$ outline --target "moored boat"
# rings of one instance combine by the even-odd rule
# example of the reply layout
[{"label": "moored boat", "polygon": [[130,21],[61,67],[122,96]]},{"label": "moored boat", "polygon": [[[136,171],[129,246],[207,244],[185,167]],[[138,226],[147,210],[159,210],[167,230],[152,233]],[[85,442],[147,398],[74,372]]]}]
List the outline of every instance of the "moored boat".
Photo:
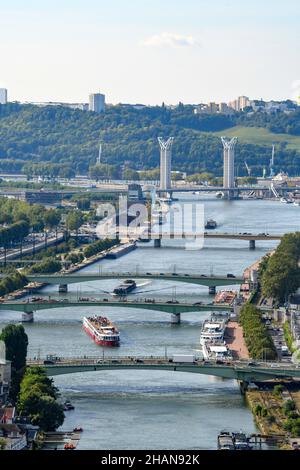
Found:
[{"label": "moored boat", "polygon": [[120,342],[120,335],[118,330],[114,324],[112,323],[105,317],[95,315],[90,317],[83,317],[83,327],[86,332],[90,335],[93,340],[97,345],[108,346],[119,346]]},{"label": "moored boat", "polygon": [[223,341],[227,322],[228,318],[219,316],[212,316],[210,320],[205,320],[202,326],[200,337],[200,344],[203,346],[204,343],[208,341]]}]

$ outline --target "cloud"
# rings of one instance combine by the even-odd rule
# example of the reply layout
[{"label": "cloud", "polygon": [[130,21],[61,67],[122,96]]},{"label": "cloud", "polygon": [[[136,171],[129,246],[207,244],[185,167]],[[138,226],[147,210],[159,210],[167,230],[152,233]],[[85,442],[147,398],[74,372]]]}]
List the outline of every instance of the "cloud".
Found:
[{"label": "cloud", "polygon": [[156,35],[152,36],[141,43],[145,46],[154,47],[188,47],[195,46],[197,43],[195,39],[191,36],[187,36],[166,32]]}]

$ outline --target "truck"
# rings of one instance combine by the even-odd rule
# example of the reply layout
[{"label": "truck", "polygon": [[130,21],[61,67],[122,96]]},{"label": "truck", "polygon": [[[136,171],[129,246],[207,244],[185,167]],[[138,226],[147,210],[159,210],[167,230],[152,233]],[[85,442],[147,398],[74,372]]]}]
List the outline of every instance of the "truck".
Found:
[{"label": "truck", "polygon": [[195,357],[194,355],[177,354],[173,355],[173,359],[172,357],[174,363],[194,363],[195,361]]}]

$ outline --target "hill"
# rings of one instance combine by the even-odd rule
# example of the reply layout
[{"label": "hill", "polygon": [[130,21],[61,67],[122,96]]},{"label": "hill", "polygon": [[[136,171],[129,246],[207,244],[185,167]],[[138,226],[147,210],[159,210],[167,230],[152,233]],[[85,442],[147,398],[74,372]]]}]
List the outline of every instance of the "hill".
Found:
[{"label": "hill", "polygon": [[[235,126],[225,131],[227,137],[238,137],[240,143],[250,143],[259,145],[263,145],[271,147],[274,144],[278,146],[284,146],[288,149],[295,150],[300,153],[300,136],[298,136],[287,134],[270,132],[268,129],[259,127],[253,127]],[[220,136],[224,134],[224,130],[220,132],[214,132],[213,135]]]},{"label": "hill", "polygon": [[222,146],[219,136],[224,134],[229,136],[238,135],[240,142],[236,149],[236,157],[240,176],[245,175],[244,160],[251,166],[254,175],[261,175],[263,167],[267,167],[269,163],[272,143],[276,141],[276,170],[284,169],[291,175],[300,174],[300,111],[295,111],[289,114],[279,113],[275,115],[238,113],[231,116],[194,114],[194,107],[180,105],[175,109],[168,109],[164,106],[158,107],[148,107],[138,110],[131,107],[122,105],[111,107],[102,115],[58,106],[40,107],[15,103],[0,106],[0,171],[25,171],[29,174],[49,174],[49,176],[71,176],[75,173],[86,173],[95,162],[98,154],[99,142],[103,144],[102,162],[109,164],[110,176],[119,176],[121,167],[128,167],[137,170],[159,167],[159,151],[157,136],[174,136],[173,159],[173,168],[189,173],[211,172],[221,176],[223,167],[222,154]]}]

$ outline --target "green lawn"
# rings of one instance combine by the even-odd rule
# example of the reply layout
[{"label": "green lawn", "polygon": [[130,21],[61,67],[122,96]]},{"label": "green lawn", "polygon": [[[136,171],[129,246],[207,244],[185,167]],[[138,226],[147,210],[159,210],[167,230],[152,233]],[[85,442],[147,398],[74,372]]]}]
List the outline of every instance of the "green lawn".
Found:
[{"label": "green lawn", "polygon": [[211,133],[218,136],[223,136],[232,137],[236,136],[241,142],[248,143],[263,145],[268,145],[270,146],[274,143],[287,142],[287,148],[292,149],[298,150],[300,153],[300,136],[294,136],[286,134],[276,134],[269,131],[267,129],[255,127],[251,127],[235,126],[235,127],[219,132]]}]

